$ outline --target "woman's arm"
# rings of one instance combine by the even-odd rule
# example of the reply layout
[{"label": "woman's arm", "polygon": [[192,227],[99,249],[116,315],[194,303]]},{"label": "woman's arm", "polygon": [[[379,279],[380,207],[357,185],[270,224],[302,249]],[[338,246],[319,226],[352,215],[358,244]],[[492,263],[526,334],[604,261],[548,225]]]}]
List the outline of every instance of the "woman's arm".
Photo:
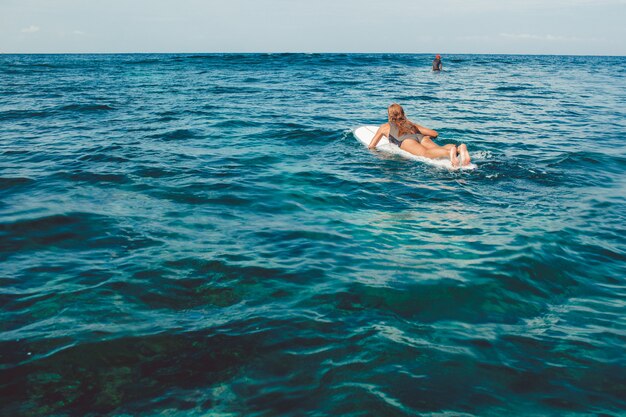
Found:
[{"label": "woman's arm", "polygon": [[380,126],[369,145],[368,144],[368,149],[374,149],[382,137],[383,136],[388,136],[389,132],[389,124],[387,123]]},{"label": "woman's arm", "polygon": [[434,139],[435,138],[438,136],[438,132],[434,130],[418,125],[414,123],[413,123],[416,128],[418,129],[421,134],[425,136],[429,136]]}]

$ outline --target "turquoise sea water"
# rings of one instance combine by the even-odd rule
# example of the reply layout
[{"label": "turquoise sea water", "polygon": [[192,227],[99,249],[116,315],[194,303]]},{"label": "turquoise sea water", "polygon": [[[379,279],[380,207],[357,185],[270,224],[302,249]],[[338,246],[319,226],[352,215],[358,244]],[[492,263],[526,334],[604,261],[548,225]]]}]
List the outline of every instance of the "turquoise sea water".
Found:
[{"label": "turquoise sea water", "polygon": [[[626,405],[626,57],[585,57],[444,55],[444,73],[430,72],[431,55],[228,54],[222,55],[0,55],[0,411],[1,415],[378,416],[625,415]],[[387,105],[400,102],[411,120],[440,131],[440,142],[466,143],[479,169],[452,172],[364,149],[351,135],[355,126],[385,123]]]}]

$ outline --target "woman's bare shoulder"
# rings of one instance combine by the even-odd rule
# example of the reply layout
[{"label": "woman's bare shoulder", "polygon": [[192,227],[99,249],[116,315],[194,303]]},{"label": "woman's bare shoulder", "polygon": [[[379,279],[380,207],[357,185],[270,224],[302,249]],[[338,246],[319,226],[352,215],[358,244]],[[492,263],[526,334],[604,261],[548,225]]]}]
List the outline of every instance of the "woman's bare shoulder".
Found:
[{"label": "woman's bare shoulder", "polygon": [[384,132],[388,132],[390,128],[390,124],[389,123],[385,123],[385,124],[380,125],[379,130],[382,130]]}]

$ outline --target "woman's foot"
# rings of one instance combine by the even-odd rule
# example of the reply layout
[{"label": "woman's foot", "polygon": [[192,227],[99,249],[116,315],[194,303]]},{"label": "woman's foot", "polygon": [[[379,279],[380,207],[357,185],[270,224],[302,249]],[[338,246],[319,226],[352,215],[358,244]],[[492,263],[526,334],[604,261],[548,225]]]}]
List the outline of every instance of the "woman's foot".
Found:
[{"label": "woman's foot", "polygon": [[452,146],[450,149],[449,154],[452,167],[456,167],[455,168],[459,166],[459,162],[457,156],[457,148],[456,146]]},{"label": "woman's foot", "polygon": [[461,163],[464,167],[465,166],[469,165],[471,163],[471,159],[469,153],[465,144],[461,144],[459,147],[459,152],[461,159]]}]

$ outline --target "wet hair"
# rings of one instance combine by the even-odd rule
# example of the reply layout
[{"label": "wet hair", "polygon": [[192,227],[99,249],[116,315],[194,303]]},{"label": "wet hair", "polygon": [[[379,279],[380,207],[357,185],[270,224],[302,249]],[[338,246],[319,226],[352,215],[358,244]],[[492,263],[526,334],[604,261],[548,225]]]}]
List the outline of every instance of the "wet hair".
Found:
[{"label": "wet hair", "polygon": [[419,129],[411,122],[406,118],[403,108],[399,104],[393,103],[388,108],[388,117],[389,123],[395,124],[398,128],[398,135],[402,136],[406,134],[414,134],[419,133]]}]

